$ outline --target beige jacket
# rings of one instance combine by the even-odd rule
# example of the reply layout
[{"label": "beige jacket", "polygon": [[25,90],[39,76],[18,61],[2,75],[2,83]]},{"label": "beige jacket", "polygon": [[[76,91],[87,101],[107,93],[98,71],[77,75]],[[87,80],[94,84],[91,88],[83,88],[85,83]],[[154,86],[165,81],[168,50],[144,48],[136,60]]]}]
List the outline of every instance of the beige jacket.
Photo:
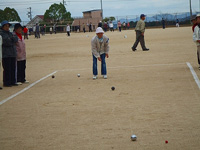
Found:
[{"label": "beige jacket", "polygon": [[144,19],[143,21],[142,19],[138,21],[136,27],[135,26],[135,31],[141,31],[143,34],[145,31],[145,24]]},{"label": "beige jacket", "polygon": [[194,30],[193,35],[193,41],[197,44],[195,45],[200,46],[200,43],[196,41],[199,40],[200,40],[200,29],[198,25],[197,25]]},{"label": "beige jacket", "polygon": [[92,38],[91,43],[91,47],[92,53],[96,58],[100,57],[100,55],[105,53],[108,54],[109,52],[109,38],[105,35],[103,35],[103,41],[104,42],[100,43],[98,37],[96,36]]}]

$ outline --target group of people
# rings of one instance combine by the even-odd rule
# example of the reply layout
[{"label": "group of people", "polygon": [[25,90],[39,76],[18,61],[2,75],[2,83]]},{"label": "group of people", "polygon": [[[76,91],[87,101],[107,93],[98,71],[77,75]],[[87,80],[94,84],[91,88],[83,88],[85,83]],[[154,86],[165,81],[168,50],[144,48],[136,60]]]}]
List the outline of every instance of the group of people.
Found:
[{"label": "group of people", "polygon": [[[91,48],[93,57],[93,79],[96,80],[98,76],[97,63],[97,61],[100,61],[101,63],[101,74],[102,74],[104,79],[107,79],[107,74],[106,63],[105,59],[109,57],[109,39],[104,33],[103,29],[100,27],[98,27],[96,30],[96,36],[92,38],[91,44]],[[141,46],[143,50],[143,51],[147,51],[150,49],[146,48],[144,38],[145,27],[145,23],[144,21],[146,16],[143,14],[141,14],[140,19],[137,23],[135,30],[136,32],[136,40],[132,48],[133,52],[134,51],[138,50],[136,48],[139,42],[140,42]],[[100,26],[101,24],[98,25]]]},{"label": "group of people", "polygon": [[[20,23],[15,24],[14,27],[14,31],[12,34],[9,30],[9,29],[11,25],[8,21],[4,20],[6,21],[1,22],[0,37],[0,55],[1,57],[0,62],[2,59],[3,73],[3,86],[5,87],[9,87],[16,86],[20,85],[24,83],[29,83],[26,79],[25,71],[26,69],[26,51],[24,39],[22,36],[23,28]],[[1,90],[3,88],[1,87],[0,87]]]}]

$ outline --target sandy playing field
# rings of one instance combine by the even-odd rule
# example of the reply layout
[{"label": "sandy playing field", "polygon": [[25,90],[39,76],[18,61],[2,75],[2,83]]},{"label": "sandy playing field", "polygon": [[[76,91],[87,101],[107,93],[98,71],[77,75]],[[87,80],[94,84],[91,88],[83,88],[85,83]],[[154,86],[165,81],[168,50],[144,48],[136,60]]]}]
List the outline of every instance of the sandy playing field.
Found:
[{"label": "sandy playing field", "polygon": [[[185,27],[183,28],[151,29],[147,29],[145,35],[146,46],[151,50],[143,53],[139,44],[136,52],[131,51],[131,47],[135,39],[135,34],[133,30],[112,33],[107,31],[106,35],[110,38],[110,56],[107,60],[108,80],[104,80],[100,74],[98,80],[92,80],[92,58],[90,44],[91,39],[96,33],[72,33],[69,39],[66,34],[46,35],[41,37],[41,39],[36,39],[32,36],[26,41],[27,53],[27,79],[31,82],[17,87],[5,88],[0,92],[0,127],[0,150],[113,150],[200,150],[200,90],[195,81],[189,67],[186,63],[191,64],[199,79],[200,77],[200,72],[198,68],[196,52],[196,46],[192,40],[192,32],[191,27]],[[137,141],[131,141],[130,138],[134,133],[137,137]],[[116,89],[114,91],[110,90],[113,85]],[[78,73],[82,76],[80,78],[76,77]],[[2,72],[0,85],[2,86]],[[55,78],[50,78],[53,73]],[[128,38],[123,38],[125,34]],[[168,140],[168,144],[164,143]]]}]

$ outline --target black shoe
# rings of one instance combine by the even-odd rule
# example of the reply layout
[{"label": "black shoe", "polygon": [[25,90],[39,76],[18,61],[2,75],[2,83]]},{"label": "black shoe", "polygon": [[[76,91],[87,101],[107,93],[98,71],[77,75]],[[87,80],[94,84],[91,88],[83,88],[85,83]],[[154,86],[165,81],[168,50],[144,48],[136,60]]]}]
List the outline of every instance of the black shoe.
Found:
[{"label": "black shoe", "polygon": [[0,91],[1,90],[4,88],[0,87]]},{"label": "black shoe", "polygon": [[149,49],[147,48],[145,49],[142,50],[144,51],[149,51]]},{"label": "black shoe", "polygon": [[11,85],[13,86],[18,86],[18,84],[16,83],[14,84]]},{"label": "black shoe", "polygon": [[131,47],[132,51],[136,51],[137,49],[132,47],[132,49]]},{"label": "black shoe", "polygon": [[12,85],[2,85],[5,87],[12,87]]}]

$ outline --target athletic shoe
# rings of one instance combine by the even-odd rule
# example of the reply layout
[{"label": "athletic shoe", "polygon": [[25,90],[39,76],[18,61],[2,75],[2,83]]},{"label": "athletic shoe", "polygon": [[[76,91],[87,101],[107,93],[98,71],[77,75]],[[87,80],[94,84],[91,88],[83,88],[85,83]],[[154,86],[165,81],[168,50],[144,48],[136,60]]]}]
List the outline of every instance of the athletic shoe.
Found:
[{"label": "athletic shoe", "polygon": [[200,71],[200,67],[199,65],[199,69]]},{"label": "athletic shoe", "polygon": [[138,49],[131,47],[132,51],[136,51]]},{"label": "athletic shoe", "polygon": [[149,49],[147,48],[145,49],[142,50],[144,51],[149,51]]},{"label": "athletic shoe", "polygon": [[106,79],[107,79],[107,75],[103,75],[103,78]]},{"label": "athletic shoe", "polygon": [[0,87],[0,91],[1,90],[4,88]]},{"label": "athletic shoe", "polygon": [[18,84],[16,83],[14,84],[11,85],[13,86],[18,86]]},{"label": "athletic shoe", "polygon": [[22,82],[18,82],[15,84],[19,85],[22,85]]},{"label": "athletic shoe", "polygon": [[97,75],[94,75],[93,78],[93,80],[96,80],[97,79]]},{"label": "athletic shoe", "polygon": [[25,81],[21,83],[28,84],[29,82],[29,81]]}]

